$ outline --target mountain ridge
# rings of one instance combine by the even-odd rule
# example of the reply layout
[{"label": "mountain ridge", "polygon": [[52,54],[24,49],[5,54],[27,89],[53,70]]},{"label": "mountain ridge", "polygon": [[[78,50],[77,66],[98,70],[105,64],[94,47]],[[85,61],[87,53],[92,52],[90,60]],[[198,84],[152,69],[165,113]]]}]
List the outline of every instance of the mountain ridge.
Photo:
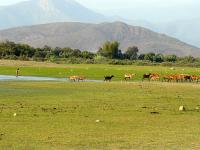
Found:
[{"label": "mountain ridge", "polygon": [[121,44],[120,49],[125,50],[130,46],[138,46],[141,53],[153,52],[157,53],[170,54],[175,54],[181,56],[189,56],[187,55],[200,56],[200,49],[196,47],[192,46],[174,38],[169,37],[169,36],[157,33],[145,28],[137,26],[131,26],[125,23],[119,22],[106,23],[106,22],[98,24],[85,23],[69,22],[65,22],[63,23],[56,23],[37,25],[23,27],[4,30],[0,30],[0,41],[7,40],[13,41],[19,43],[25,43],[35,47],[42,47],[46,45],[54,47],[66,47],[77,48],[82,50],[97,51],[100,46],[106,41],[119,41]]},{"label": "mountain ridge", "polygon": [[30,0],[10,5],[4,6],[0,6],[0,20],[4,20],[0,22],[0,29],[7,29],[15,27],[20,27],[34,25],[50,23],[61,22],[75,22],[92,23],[111,22],[119,20],[133,25],[138,25],[152,30],[156,32],[163,33],[176,38],[187,43],[200,47],[200,30],[198,29],[200,24],[199,19],[194,20],[190,21],[182,21],[184,22],[176,21],[171,23],[159,24],[153,23],[143,20],[134,20],[126,19],[119,17],[111,17],[105,16],[92,10],[87,8],[78,2],[74,0]]}]

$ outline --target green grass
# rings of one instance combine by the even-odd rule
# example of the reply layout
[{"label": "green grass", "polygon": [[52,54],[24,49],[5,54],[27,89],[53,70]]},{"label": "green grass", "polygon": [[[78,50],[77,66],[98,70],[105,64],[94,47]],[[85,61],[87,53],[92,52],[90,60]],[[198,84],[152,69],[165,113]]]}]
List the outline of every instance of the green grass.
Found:
[{"label": "green grass", "polygon": [[[87,77],[89,79],[95,79],[102,80],[105,75],[113,75],[115,76],[114,80],[119,81],[119,80],[123,80],[123,77],[125,73],[136,73],[136,77],[132,80],[141,80],[143,74],[148,73],[170,74],[176,74],[181,73],[195,75],[200,75],[200,68],[179,67],[173,67],[176,69],[172,71],[171,67],[150,66],[128,66],[108,65],[90,65],[92,64],[84,65],[71,65],[67,64],[69,65],[61,65],[60,67],[50,66],[52,65],[42,66],[20,66],[20,71],[21,75],[28,76],[39,76],[56,77],[63,78],[68,77],[71,75],[83,75]],[[16,68],[19,66],[0,66],[0,74],[5,75],[15,75]]]},{"label": "green grass", "polygon": [[[126,149],[148,150],[165,149],[173,150],[181,149],[183,150],[200,148],[200,112],[194,109],[200,105],[200,99],[199,94],[200,88],[200,84],[191,84],[161,83],[157,82],[151,83],[146,82],[124,83],[114,82],[116,83],[78,83],[56,82],[0,82],[0,150],[8,149],[21,150],[25,149],[32,150],[38,149],[42,150],[75,149],[79,150],[84,149],[103,149],[107,150]],[[179,105],[184,105],[188,111],[182,112],[178,111]],[[43,72],[34,75],[39,75],[52,76],[57,75],[52,73],[46,74]],[[117,72],[117,67],[105,66]],[[29,68],[24,68],[28,74]],[[160,114],[150,114],[155,111]],[[15,118],[12,113],[18,113]],[[96,124],[96,120],[102,121]],[[119,69],[125,69],[127,67],[122,67]]]}]

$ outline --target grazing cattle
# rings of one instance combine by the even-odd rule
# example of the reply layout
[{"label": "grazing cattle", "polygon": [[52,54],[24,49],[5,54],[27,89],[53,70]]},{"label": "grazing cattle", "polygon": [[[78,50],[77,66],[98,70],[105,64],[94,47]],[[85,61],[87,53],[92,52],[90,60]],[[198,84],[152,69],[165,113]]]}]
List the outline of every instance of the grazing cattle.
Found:
[{"label": "grazing cattle", "polygon": [[174,75],[174,80],[176,80],[176,82],[180,82],[189,81],[191,82],[191,76],[186,74],[181,74],[177,75]]},{"label": "grazing cattle", "polygon": [[85,81],[86,79],[86,77],[82,76],[78,76],[78,79],[77,77],[78,82],[81,81]]},{"label": "grazing cattle", "polygon": [[177,82],[183,82],[184,80],[184,75],[182,74],[178,75],[171,75],[172,79],[173,80]]},{"label": "grazing cattle", "polygon": [[125,73],[124,78],[127,82],[127,78],[129,80],[133,78],[136,74],[126,74]]},{"label": "grazing cattle", "polygon": [[70,76],[69,79],[71,81],[75,81],[73,82],[79,81],[77,82],[82,81],[86,80],[86,77],[82,76]]},{"label": "grazing cattle", "polygon": [[170,80],[171,81],[175,81],[176,82],[183,81],[184,77],[183,75],[170,75],[168,76]]},{"label": "grazing cattle", "polygon": [[69,80],[75,82],[77,81],[79,77],[77,76],[71,76],[70,75]]},{"label": "grazing cattle", "polygon": [[196,75],[181,74],[177,74],[175,75],[166,75],[162,76],[163,81],[166,81],[170,82],[168,81],[183,82],[190,82],[194,81],[198,83],[200,79],[200,76]]},{"label": "grazing cattle", "polygon": [[198,84],[200,77],[200,76],[194,75],[191,76],[192,81],[196,81]]},{"label": "grazing cattle", "polygon": [[155,81],[159,80],[160,78],[161,77],[157,74],[153,74],[150,76],[150,80]]},{"label": "grazing cattle", "polygon": [[115,75],[110,75],[112,76],[104,76],[104,81],[111,81],[114,76]]},{"label": "grazing cattle", "polygon": [[190,76],[189,75],[181,74],[176,76],[178,76],[178,81],[182,82],[187,81],[188,78],[189,80]]},{"label": "grazing cattle", "polygon": [[148,74],[144,74],[142,80],[147,79],[149,79],[149,81],[152,74],[150,73]]},{"label": "grazing cattle", "polygon": [[165,81],[170,82],[172,79],[170,75],[164,75],[163,77],[162,75],[163,81]]},{"label": "grazing cattle", "polygon": [[191,82],[192,81],[192,77],[189,75],[183,74],[179,74],[177,75],[169,75],[163,76],[163,80],[167,81],[165,80],[169,81],[182,82],[187,81]]},{"label": "grazing cattle", "polygon": [[192,80],[192,79],[191,75],[184,75],[184,80],[187,81],[191,82]]}]

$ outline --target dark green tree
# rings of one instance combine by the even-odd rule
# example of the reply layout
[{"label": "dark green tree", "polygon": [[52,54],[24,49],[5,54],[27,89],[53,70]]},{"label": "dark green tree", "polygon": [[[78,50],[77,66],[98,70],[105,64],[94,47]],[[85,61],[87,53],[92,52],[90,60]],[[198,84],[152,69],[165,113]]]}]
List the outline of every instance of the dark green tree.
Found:
[{"label": "dark green tree", "polygon": [[98,54],[99,54],[105,57],[112,59],[119,58],[119,47],[120,43],[116,41],[110,42],[111,41],[107,41],[107,43],[106,41],[100,49],[99,48]]},{"label": "dark green tree", "polygon": [[145,56],[145,54],[140,54],[138,57],[139,60],[144,60]]},{"label": "dark green tree", "polygon": [[177,60],[177,56],[175,55],[166,55],[165,57],[165,61],[170,62],[176,62]]},{"label": "dark green tree", "polygon": [[164,61],[164,56],[161,54],[156,54],[153,59],[154,62],[156,62],[160,63]]},{"label": "dark green tree", "polygon": [[78,49],[74,49],[72,55],[72,57],[81,57],[81,50]]},{"label": "dark green tree", "polygon": [[62,53],[62,49],[60,47],[56,47],[52,52],[55,57],[59,57]]},{"label": "dark green tree", "polygon": [[63,48],[62,51],[63,52],[59,55],[64,58],[68,58],[73,56],[73,49],[72,49],[68,47],[67,48]]},{"label": "dark green tree", "polygon": [[138,47],[134,46],[130,47],[129,47],[125,53],[125,57],[126,59],[135,60],[137,59],[139,50]]},{"label": "dark green tree", "polygon": [[145,55],[144,60],[148,60],[152,62],[154,61],[155,53],[148,53],[146,54]]}]

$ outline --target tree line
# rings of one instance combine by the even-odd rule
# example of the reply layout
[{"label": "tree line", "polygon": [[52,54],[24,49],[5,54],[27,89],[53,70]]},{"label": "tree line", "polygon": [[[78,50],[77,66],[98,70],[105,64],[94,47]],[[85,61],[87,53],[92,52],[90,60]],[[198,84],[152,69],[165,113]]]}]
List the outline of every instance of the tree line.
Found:
[{"label": "tree line", "polygon": [[179,57],[175,55],[170,55],[156,54],[151,52],[149,53],[143,54],[139,53],[139,48],[136,46],[129,47],[126,51],[122,51],[119,47],[120,43],[116,41],[108,41],[103,44],[96,53],[91,52],[86,50],[82,51],[78,49],[73,49],[69,47],[63,48],[57,47],[53,48],[49,46],[45,46],[42,48],[35,48],[30,46],[26,44],[18,44],[10,41],[0,42],[0,58],[3,59],[9,59],[32,60],[44,61],[65,60],[73,60],[75,61],[71,63],[80,63],[80,59],[84,64],[84,62],[89,63],[101,62],[102,61],[107,62],[105,61],[116,63],[121,63],[139,61],[145,61],[151,63],[161,63],[166,62],[175,63],[179,62],[184,63],[195,63],[195,62],[200,64],[200,60],[199,58],[195,58],[191,56],[183,57]]}]

